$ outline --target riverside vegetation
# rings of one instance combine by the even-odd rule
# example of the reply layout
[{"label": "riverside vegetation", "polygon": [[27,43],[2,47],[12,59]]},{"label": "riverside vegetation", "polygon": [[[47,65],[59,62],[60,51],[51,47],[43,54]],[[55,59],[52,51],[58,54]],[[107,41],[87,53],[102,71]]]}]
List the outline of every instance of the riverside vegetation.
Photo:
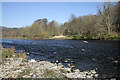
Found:
[{"label": "riverside vegetation", "polygon": [[96,15],[88,15],[76,17],[73,13],[69,21],[64,23],[65,24],[59,24],[55,21],[48,22],[47,18],[41,19],[37,19],[31,26],[27,26],[22,28],[9,28],[2,26],[2,37],[5,38],[10,38],[27,39],[50,39],[55,36],[63,35],[67,37],[65,37],[59,38],[62,39],[98,39],[96,40],[107,39],[118,40],[120,39],[119,34],[120,36],[120,22],[119,24],[120,18],[120,12],[119,8],[120,2],[105,2],[103,6],[98,7],[98,10]]},{"label": "riverside vegetation", "polygon": [[34,59],[28,60],[26,54],[24,53],[18,53],[14,51],[14,48],[1,48],[2,50],[2,57],[0,54],[0,58],[1,56],[3,61],[0,65],[0,78],[97,78],[98,76],[98,75],[95,70],[83,71],[82,73],[79,69],[73,70],[71,68],[65,67],[60,63],[59,64],[55,63],[53,63],[46,61],[35,61]]}]

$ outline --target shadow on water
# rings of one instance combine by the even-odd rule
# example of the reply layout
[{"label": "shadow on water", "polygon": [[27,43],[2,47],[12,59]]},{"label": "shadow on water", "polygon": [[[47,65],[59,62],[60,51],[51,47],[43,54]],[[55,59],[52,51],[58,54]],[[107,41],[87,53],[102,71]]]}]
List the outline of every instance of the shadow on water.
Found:
[{"label": "shadow on water", "polygon": [[10,47],[14,46],[16,50],[16,51],[20,51],[20,50],[24,51],[30,54],[27,54],[29,60],[30,59],[34,59],[40,61],[49,61],[53,63],[58,62],[58,63],[62,63],[65,67],[70,67],[71,65],[74,66],[74,69],[78,68],[81,71],[87,70],[96,69],[98,74],[103,78],[104,77],[118,77],[120,76],[119,71],[120,66],[118,65],[119,63],[119,48],[120,42],[118,41],[103,41],[89,40],[88,43],[83,43],[83,41],[81,40],[45,40],[32,40],[8,39],[3,39],[2,42],[2,46],[5,47]]}]

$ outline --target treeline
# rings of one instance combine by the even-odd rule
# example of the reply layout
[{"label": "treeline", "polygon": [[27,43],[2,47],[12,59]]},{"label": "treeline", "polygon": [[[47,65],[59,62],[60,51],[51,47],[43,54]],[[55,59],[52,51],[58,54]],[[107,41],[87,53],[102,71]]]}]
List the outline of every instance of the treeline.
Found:
[{"label": "treeline", "polygon": [[73,39],[119,39],[120,31],[120,2],[118,3],[113,3],[105,2],[103,6],[99,7],[98,8],[98,13],[95,15],[89,15],[76,17],[75,15],[72,15],[69,21],[70,22],[65,22],[64,24],[60,25],[55,21],[54,20],[50,22],[45,18],[43,19],[39,19],[34,22],[31,26],[27,26],[23,28],[9,28],[3,27],[2,30],[2,36],[5,37],[19,37],[36,38],[48,38],[57,35],[64,35],[72,38]]},{"label": "treeline", "polygon": [[37,39],[48,38],[52,36],[59,35],[60,35],[60,26],[57,22],[53,20],[54,21],[48,22],[49,21],[45,18],[43,19],[39,19],[35,21],[34,22],[31,26],[27,26],[22,28],[12,28],[2,27],[2,36],[5,37],[16,37],[31,38]]},{"label": "treeline", "polygon": [[71,16],[71,18],[70,22],[67,22],[62,25],[62,26],[64,29],[64,35],[71,35],[69,36],[73,35],[73,38],[79,38],[77,39],[81,38],[94,39],[114,38],[118,38],[119,35],[118,34],[120,31],[120,26],[119,22],[120,16],[119,17],[120,13],[119,10],[120,10],[119,6],[120,4],[116,3],[107,3],[109,2],[105,3],[104,4],[102,7],[98,7],[98,11],[97,15],[89,15],[77,17],[74,15]]}]

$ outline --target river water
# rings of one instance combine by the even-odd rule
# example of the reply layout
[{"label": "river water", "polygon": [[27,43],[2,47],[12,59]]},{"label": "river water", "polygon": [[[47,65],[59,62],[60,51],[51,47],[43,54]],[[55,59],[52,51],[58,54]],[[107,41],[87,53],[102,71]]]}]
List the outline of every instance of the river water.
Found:
[{"label": "river water", "polygon": [[98,76],[104,78],[116,77],[120,77],[120,68],[119,64],[120,54],[119,56],[120,48],[120,41],[114,41],[96,40],[88,40],[88,43],[83,43],[83,40],[53,40],[45,39],[39,40],[21,39],[2,39],[2,46],[5,47],[15,47],[15,49],[17,52],[21,52],[21,50],[27,53],[28,59],[33,59],[41,61],[49,61],[54,63],[56,60],[63,64],[65,67],[69,67],[68,65],[72,63],[75,67],[73,67],[81,70],[79,71],[82,71],[96,69],[97,73],[101,76]]}]

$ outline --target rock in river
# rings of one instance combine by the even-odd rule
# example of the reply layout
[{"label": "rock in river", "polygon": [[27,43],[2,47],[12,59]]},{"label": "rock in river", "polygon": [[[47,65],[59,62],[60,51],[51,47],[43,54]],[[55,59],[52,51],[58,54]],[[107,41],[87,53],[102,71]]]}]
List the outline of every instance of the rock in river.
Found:
[{"label": "rock in river", "polygon": [[88,41],[83,41],[83,43],[88,43]]}]

